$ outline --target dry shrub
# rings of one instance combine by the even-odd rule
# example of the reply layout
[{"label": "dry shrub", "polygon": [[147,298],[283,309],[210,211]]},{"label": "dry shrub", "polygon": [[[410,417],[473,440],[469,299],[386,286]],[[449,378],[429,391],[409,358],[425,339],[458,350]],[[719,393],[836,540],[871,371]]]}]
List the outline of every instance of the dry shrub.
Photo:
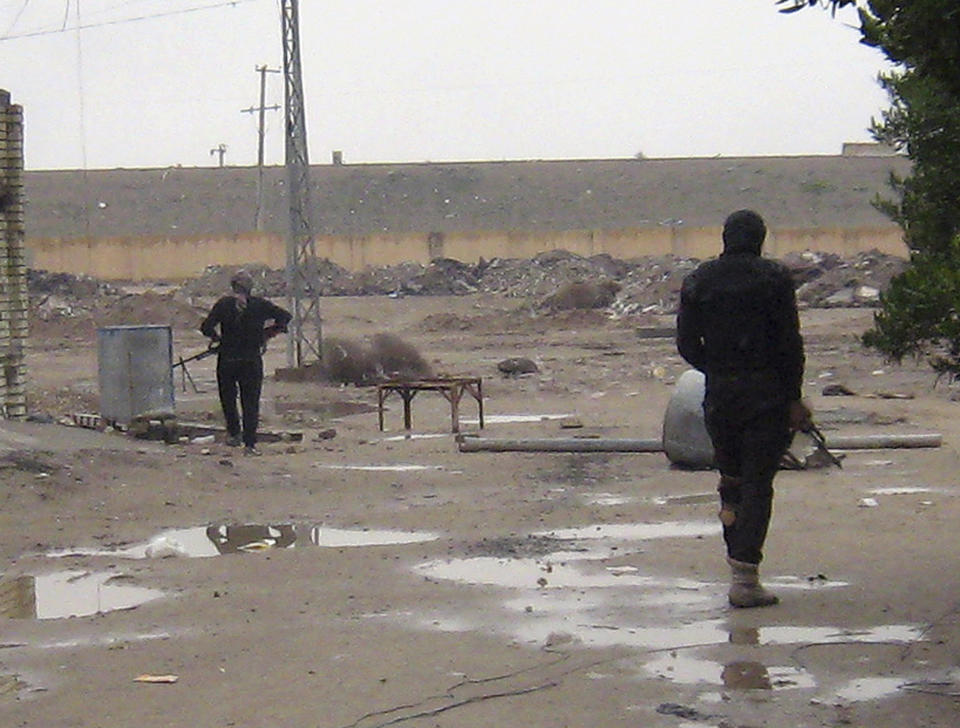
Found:
[{"label": "dry shrub", "polygon": [[328,379],[335,382],[359,386],[370,385],[388,379],[419,379],[433,377],[432,369],[415,347],[392,334],[383,333],[374,336],[369,347],[355,340],[343,338],[326,338],[323,343],[323,367]]},{"label": "dry shrub", "polygon": [[332,381],[344,384],[351,384],[359,386],[374,384],[378,378],[377,368],[369,350],[358,342],[348,339],[327,337],[323,340],[322,349],[323,366],[328,378]]},{"label": "dry shrub", "polygon": [[376,363],[380,373],[386,378],[407,380],[429,378],[433,377],[433,370],[413,345],[409,344],[395,335],[387,333],[382,333],[374,336],[372,340],[371,350],[372,358]]}]

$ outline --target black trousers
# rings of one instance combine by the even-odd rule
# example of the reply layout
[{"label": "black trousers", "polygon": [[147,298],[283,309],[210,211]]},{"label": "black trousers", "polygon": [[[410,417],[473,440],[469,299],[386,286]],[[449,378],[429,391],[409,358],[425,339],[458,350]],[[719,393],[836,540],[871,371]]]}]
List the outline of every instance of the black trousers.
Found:
[{"label": "black trousers", "polygon": [[[256,445],[260,402],[263,377],[263,367],[262,358],[250,359],[232,359],[219,357],[217,364],[217,377],[220,401],[228,435],[235,437],[242,434],[243,444],[250,447]],[[242,423],[237,401],[238,395],[242,412]]]},{"label": "black trousers", "polygon": [[724,537],[728,556],[738,561],[759,564],[763,557],[763,549],[772,512],[773,481],[784,453],[790,444],[789,403],[762,404],[723,396],[712,397],[708,395],[704,402],[705,424],[715,449],[715,462],[721,474],[720,491]]}]

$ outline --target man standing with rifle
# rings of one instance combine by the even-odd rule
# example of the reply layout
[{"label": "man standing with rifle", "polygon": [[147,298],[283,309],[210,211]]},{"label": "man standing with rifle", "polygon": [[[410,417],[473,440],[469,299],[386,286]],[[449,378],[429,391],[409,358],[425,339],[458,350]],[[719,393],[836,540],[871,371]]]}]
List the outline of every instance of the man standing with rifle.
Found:
[{"label": "man standing with rifle", "polygon": [[[245,271],[239,270],[230,279],[231,294],[220,298],[214,305],[200,327],[200,331],[211,340],[211,345],[217,344],[217,378],[220,402],[225,420],[228,446],[238,446],[242,443],[247,454],[260,455],[256,447],[263,374],[262,356],[269,338],[286,330],[292,314],[264,298],[252,296],[253,278]],[[242,414],[242,421],[237,405],[238,392]]]},{"label": "man standing with rifle", "polygon": [[706,261],[683,280],[677,323],[677,347],[686,362],[705,374],[704,418],[715,452],[715,463],[720,472],[720,516],[732,578],[728,599],[733,607],[757,607],[775,604],[780,600],[761,586],[758,569],[772,511],[773,480],[794,431],[811,426],[810,411],[800,398],[805,360],[792,274],[781,263],[760,256],[767,229],[760,215],[750,210],[740,210],[728,216],[723,227],[723,252],[717,259]]}]

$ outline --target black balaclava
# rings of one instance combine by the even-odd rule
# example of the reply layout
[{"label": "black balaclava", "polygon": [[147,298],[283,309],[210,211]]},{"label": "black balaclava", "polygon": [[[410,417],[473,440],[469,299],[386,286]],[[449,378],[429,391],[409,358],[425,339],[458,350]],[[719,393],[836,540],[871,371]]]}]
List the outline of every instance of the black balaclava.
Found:
[{"label": "black balaclava", "polygon": [[723,253],[747,252],[759,255],[766,235],[766,226],[761,216],[752,210],[743,209],[732,213],[725,220],[722,236],[724,246]]}]

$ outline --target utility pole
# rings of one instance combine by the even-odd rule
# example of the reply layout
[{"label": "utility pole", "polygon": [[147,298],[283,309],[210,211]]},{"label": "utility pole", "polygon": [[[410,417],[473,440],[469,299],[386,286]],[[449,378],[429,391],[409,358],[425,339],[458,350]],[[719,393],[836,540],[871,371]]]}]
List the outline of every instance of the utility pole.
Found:
[{"label": "utility pole", "polygon": [[219,155],[219,167],[224,167],[224,159],[227,148],[227,145],[220,143],[217,147],[210,150],[210,155],[212,156],[216,154]]},{"label": "utility pole", "polygon": [[[292,313],[292,329],[288,341],[288,366],[301,367],[309,350],[321,361],[321,322],[315,246],[311,221],[311,200],[299,36],[298,0],[280,0],[284,58],[285,96],[285,164],[287,176],[290,211],[290,224],[287,248],[286,275],[289,305]],[[311,337],[306,330],[308,324],[315,326],[315,336]]]},{"label": "utility pole", "polygon": [[242,109],[242,113],[259,112],[258,135],[258,167],[257,190],[257,201],[255,221],[255,227],[257,231],[262,230],[263,189],[264,157],[265,117],[265,110],[278,110],[282,107],[278,105],[265,106],[266,78],[266,73],[280,73],[280,69],[270,69],[265,65],[256,67],[256,71],[260,74],[260,87],[259,106]]}]

